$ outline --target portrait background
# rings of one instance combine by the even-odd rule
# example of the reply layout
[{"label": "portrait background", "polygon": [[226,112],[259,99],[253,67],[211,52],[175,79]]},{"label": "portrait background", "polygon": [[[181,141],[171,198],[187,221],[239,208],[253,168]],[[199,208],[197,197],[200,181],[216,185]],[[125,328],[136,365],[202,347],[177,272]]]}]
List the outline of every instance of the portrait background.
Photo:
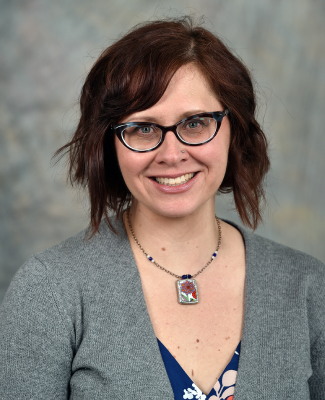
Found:
[{"label": "portrait background", "polygon": [[[324,136],[325,116],[325,3],[321,0],[190,0],[138,0],[134,1],[86,0],[29,0],[11,1],[1,0],[0,31],[0,214],[0,303],[15,272],[32,254],[57,243],[85,228],[88,223],[87,217],[88,205],[85,194],[72,189],[66,184],[64,164],[51,165],[51,158],[56,149],[63,145],[71,135],[78,119],[77,101],[83,81],[92,65],[103,50],[137,23],[151,19],[188,14],[205,17],[205,26],[218,34],[252,71],[260,103],[259,118],[270,142],[272,168],[267,179],[267,206],[265,210],[265,222],[256,232],[276,241],[308,253],[325,262],[325,185]],[[216,211],[218,216],[240,223],[232,205],[231,196],[217,196]]]}]

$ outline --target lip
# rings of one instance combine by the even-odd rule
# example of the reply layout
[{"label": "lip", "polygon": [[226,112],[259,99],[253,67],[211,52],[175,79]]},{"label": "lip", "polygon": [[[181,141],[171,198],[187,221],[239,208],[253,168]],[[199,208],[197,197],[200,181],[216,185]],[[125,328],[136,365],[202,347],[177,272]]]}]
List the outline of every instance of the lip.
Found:
[{"label": "lip", "polygon": [[162,178],[175,179],[184,175],[194,173],[194,174],[198,171],[190,171],[192,172],[188,172],[173,174],[158,175],[154,175],[150,177],[152,178]]},{"label": "lip", "polygon": [[[185,192],[191,188],[194,185],[200,174],[198,171],[197,173],[195,173],[194,177],[187,182],[184,183],[176,186],[170,186],[162,184],[160,184],[156,181],[153,179],[149,178],[150,182],[151,181],[155,188],[164,193],[173,194],[175,194]],[[174,179],[182,175],[176,174],[172,175],[168,174],[169,175],[158,176],[156,177],[161,177]]]}]

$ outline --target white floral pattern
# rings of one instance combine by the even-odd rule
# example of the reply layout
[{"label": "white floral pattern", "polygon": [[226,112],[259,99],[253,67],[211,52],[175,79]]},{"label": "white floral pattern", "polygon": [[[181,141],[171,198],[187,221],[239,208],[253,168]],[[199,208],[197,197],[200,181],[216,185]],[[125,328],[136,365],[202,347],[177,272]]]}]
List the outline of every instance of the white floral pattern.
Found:
[{"label": "white floral pattern", "polygon": [[192,385],[194,388],[194,390],[190,388],[186,389],[184,389],[184,392],[183,399],[191,399],[204,400],[206,399],[206,395],[193,383]]}]

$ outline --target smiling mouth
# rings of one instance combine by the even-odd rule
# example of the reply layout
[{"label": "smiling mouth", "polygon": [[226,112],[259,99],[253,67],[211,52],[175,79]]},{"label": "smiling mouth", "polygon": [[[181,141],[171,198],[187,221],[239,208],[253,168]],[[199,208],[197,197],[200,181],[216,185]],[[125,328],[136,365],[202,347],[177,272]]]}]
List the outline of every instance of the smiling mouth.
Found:
[{"label": "smiling mouth", "polygon": [[153,179],[160,184],[170,186],[177,186],[186,183],[193,178],[196,174],[197,173],[191,173],[183,175],[182,175],[176,178],[170,178],[158,177],[154,177]]}]

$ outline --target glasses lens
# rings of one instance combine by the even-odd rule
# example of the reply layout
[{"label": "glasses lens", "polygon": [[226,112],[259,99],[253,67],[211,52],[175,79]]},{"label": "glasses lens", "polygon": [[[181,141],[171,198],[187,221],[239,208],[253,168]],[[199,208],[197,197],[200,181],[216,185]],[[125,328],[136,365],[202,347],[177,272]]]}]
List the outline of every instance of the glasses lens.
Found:
[{"label": "glasses lens", "polygon": [[134,149],[139,150],[146,150],[150,149],[154,147],[158,144],[160,140],[162,135],[162,131],[158,127],[150,125],[134,125],[136,126],[131,126],[124,129],[123,133],[123,137],[126,144]]},{"label": "glasses lens", "polygon": [[210,139],[214,134],[216,130],[217,126],[215,119],[211,117],[199,117],[197,118],[189,119],[185,121],[177,127],[177,131],[183,140],[189,143],[195,143],[193,144],[203,143]]}]

